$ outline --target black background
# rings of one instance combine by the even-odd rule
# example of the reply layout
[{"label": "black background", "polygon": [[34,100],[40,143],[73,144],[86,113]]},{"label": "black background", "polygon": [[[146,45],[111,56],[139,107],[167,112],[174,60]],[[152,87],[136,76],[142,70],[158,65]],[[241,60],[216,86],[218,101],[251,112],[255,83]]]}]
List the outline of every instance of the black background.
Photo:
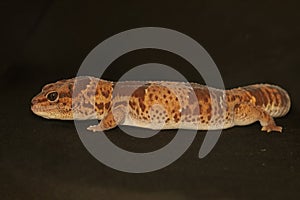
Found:
[{"label": "black background", "polygon": [[[239,199],[296,199],[300,198],[299,153],[300,148],[299,123],[299,96],[300,36],[300,4],[296,1],[224,1],[220,0],[206,1],[67,1],[0,1],[0,20],[1,24],[0,43],[1,106],[0,113],[0,193],[1,199]],[[227,88],[257,83],[271,83],[280,85],[290,92],[293,107],[287,116],[276,120],[277,124],[283,126],[283,134],[274,133],[268,134],[261,132],[259,123],[244,127],[235,127],[224,131],[212,152],[202,160],[197,158],[199,149],[205,135],[205,131],[199,131],[195,141],[182,157],[169,166],[158,171],[144,174],[130,174],[117,171],[105,166],[93,158],[83,146],[76,132],[73,122],[46,120],[33,115],[30,110],[30,100],[46,83],[75,76],[80,64],[86,56],[97,44],[111,36],[125,30],[147,26],[163,27],[180,31],[198,41],[209,53],[219,68]],[[112,64],[102,78],[117,80],[126,70],[136,65],[151,62],[159,62],[174,67],[182,73],[191,81],[201,82],[201,78],[196,75],[187,62],[175,55],[160,51],[144,50],[126,54]],[[145,140],[129,137],[117,128],[107,133],[111,140],[123,148],[135,151],[144,151],[159,148],[168,143],[177,132],[165,130],[151,139]]]}]

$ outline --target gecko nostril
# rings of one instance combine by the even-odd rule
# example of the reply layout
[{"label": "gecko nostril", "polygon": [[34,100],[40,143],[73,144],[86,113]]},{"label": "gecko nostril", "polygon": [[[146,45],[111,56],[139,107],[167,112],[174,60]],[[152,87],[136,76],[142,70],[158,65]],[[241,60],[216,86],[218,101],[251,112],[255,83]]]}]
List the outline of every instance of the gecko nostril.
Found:
[{"label": "gecko nostril", "polygon": [[31,101],[31,106],[37,103],[37,101],[34,97]]}]

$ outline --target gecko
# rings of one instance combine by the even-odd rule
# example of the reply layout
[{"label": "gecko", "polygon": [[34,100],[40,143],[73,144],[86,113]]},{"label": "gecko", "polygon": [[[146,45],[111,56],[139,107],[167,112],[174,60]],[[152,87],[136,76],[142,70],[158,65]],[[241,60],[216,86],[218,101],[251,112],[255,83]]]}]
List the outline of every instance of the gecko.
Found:
[{"label": "gecko", "polygon": [[112,129],[119,125],[126,125],[157,130],[168,129],[184,129],[205,130],[226,129],[235,126],[239,126],[248,125],[253,123],[259,121],[262,127],[261,131],[272,132],[270,131],[282,132],[282,126],[277,126],[273,118],[277,117],[281,117],[287,114],[291,106],[291,101],[287,92],[279,86],[268,84],[257,84],[225,90],[218,89],[197,83],[164,81],[123,81],[117,82],[109,81],[89,76],[80,76],[74,78],[62,80],[45,85],[40,93],[35,96],[31,101],[31,110],[37,115],[49,119],[72,120],[81,120],[96,119],[100,121],[98,124],[87,127],[87,129],[94,132]]}]

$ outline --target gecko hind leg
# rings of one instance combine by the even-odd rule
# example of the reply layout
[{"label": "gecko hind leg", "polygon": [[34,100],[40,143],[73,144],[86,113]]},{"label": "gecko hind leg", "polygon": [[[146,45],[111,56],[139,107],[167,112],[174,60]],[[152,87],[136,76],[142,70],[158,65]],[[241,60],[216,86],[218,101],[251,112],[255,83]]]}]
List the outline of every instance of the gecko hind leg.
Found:
[{"label": "gecko hind leg", "polygon": [[122,124],[124,122],[126,113],[125,110],[124,106],[119,106],[115,108],[114,108],[108,112],[106,116],[102,119],[98,125],[93,125],[88,127],[87,130],[94,131],[92,132],[108,130],[114,128],[118,125]]},{"label": "gecko hind leg", "polygon": [[282,127],[276,125],[274,120],[273,117],[261,108],[252,104],[246,103],[240,103],[242,104],[237,104],[234,109],[234,124],[237,125],[246,125],[251,124],[257,121],[259,121],[262,127],[262,131],[270,132],[273,131],[282,132]]}]

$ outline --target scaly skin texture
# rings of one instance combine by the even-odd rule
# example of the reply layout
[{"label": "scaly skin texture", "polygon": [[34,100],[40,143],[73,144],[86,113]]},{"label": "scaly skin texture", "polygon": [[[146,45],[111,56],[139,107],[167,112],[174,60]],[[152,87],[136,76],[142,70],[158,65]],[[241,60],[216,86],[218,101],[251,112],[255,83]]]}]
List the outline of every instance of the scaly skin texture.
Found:
[{"label": "scaly skin texture", "polygon": [[127,81],[129,82],[112,82],[92,77],[87,76],[64,80],[44,86],[41,92],[32,99],[32,104],[31,108],[34,113],[45,118],[51,119],[72,120],[98,119],[102,121],[97,125],[88,127],[88,130],[95,131],[100,131],[112,129],[118,125],[127,125],[153,129],[179,129],[177,128],[204,130],[213,129],[223,129],[232,127],[236,125],[247,125],[259,121],[263,131],[282,131],[282,127],[276,125],[272,117],[281,117],[288,113],[291,103],[288,93],[280,87],[267,84],[258,84],[227,90],[221,90],[194,83],[153,81],[143,82]]}]

